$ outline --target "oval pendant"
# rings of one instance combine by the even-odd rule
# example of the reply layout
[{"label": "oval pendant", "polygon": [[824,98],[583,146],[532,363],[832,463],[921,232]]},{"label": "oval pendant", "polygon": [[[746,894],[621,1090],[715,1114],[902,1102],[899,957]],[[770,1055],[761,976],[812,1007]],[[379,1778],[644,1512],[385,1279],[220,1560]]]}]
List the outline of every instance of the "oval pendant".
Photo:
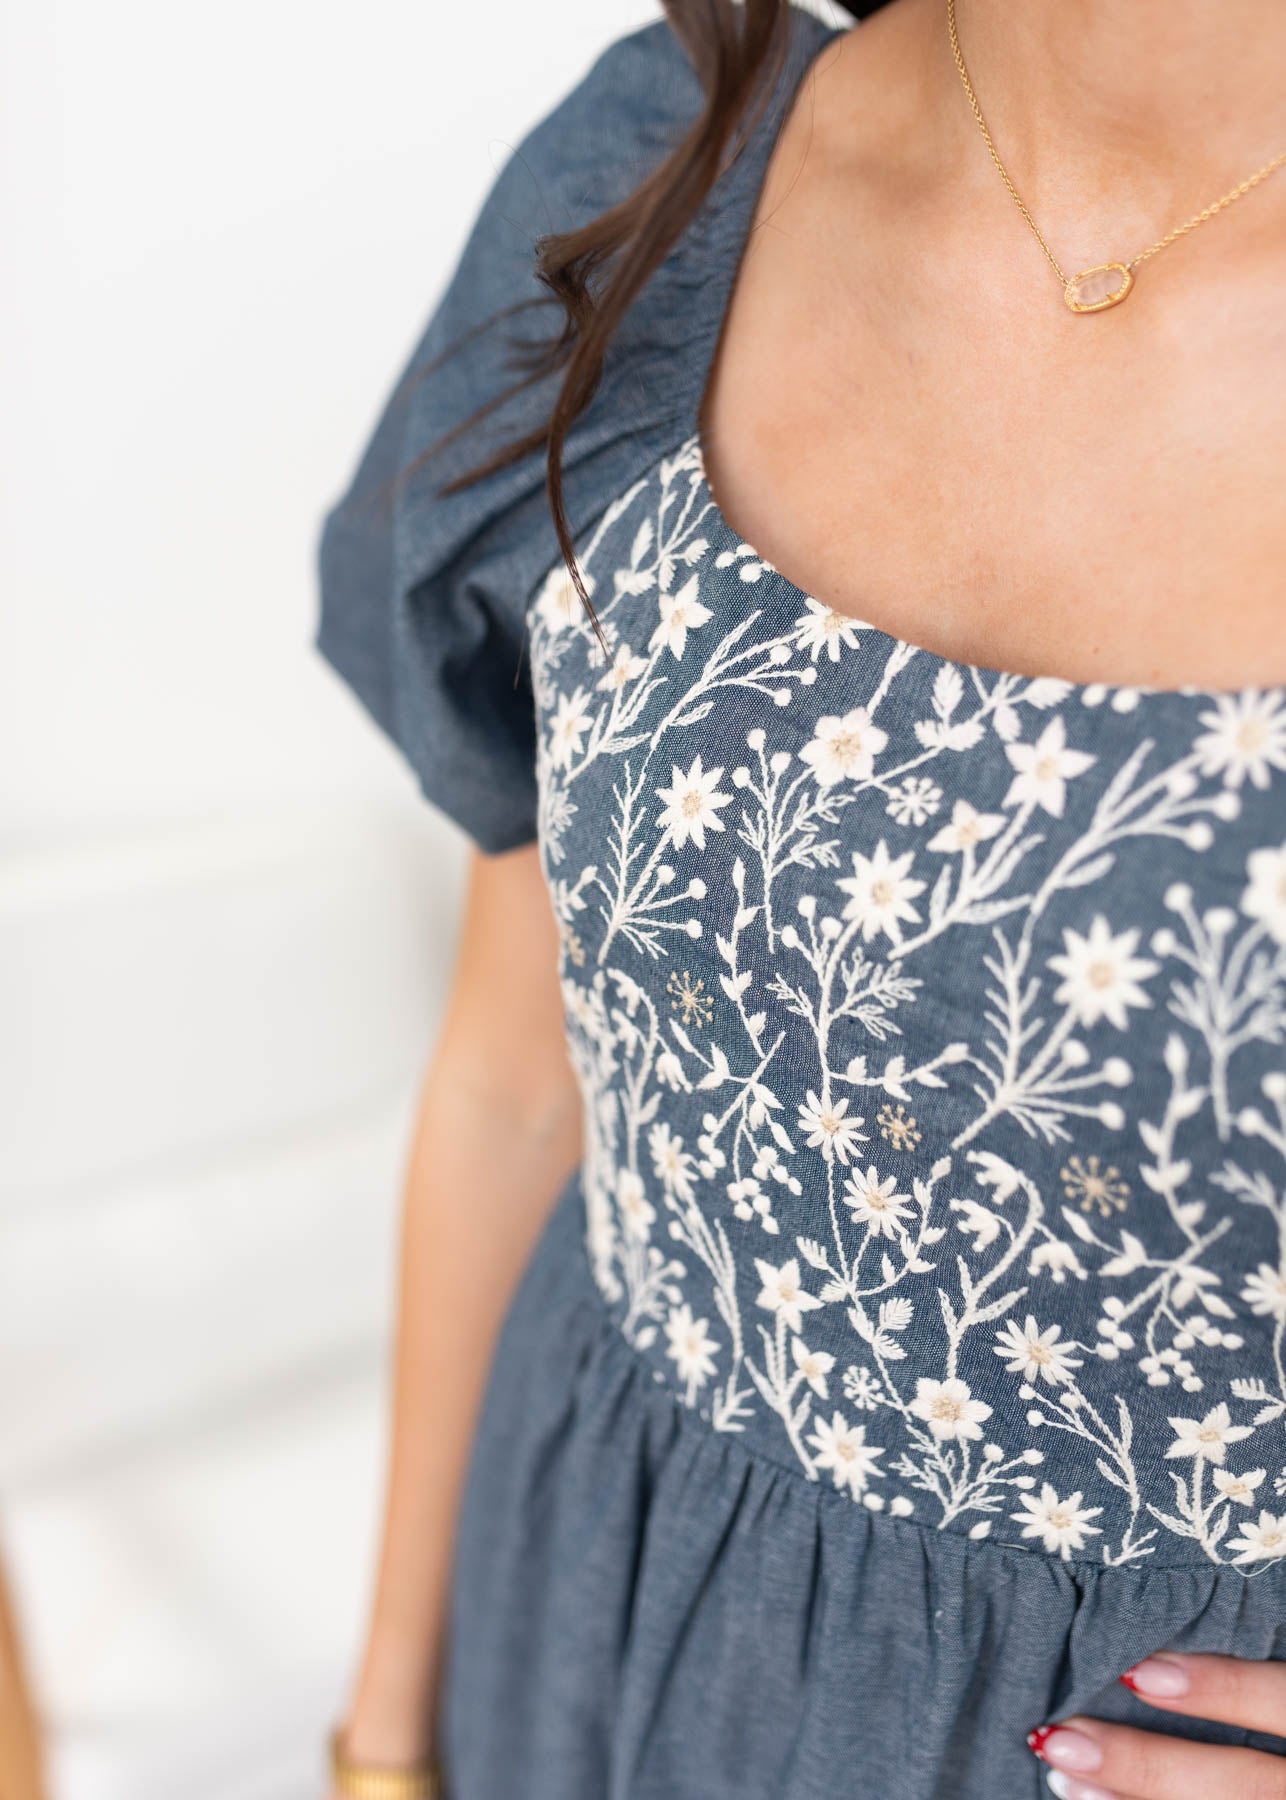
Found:
[{"label": "oval pendant", "polygon": [[1110,308],[1122,302],[1130,292],[1134,283],[1133,274],[1127,266],[1118,262],[1109,262],[1081,272],[1071,277],[1065,285],[1064,298],[1069,309],[1076,313],[1096,312]]}]

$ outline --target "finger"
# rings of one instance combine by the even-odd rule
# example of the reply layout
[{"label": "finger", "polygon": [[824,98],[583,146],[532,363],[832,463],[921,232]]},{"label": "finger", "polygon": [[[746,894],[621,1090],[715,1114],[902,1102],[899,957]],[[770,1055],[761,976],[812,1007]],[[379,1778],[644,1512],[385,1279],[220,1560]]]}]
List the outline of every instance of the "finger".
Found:
[{"label": "finger", "polygon": [[1072,1777],[1060,1771],[1051,1770],[1046,1778],[1050,1792],[1058,1800],[1138,1800],[1138,1797],[1113,1794],[1095,1783]]},{"label": "finger", "polygon": [[1229,1656],[1161,1653],[1135,1666],[1119,1678],[1135,1693],[1156,1708],[1286,1737],[1286,1663],[1249,1661]]},{"label": "finger", "polygon": [[1130,1796],[1132,1800],[1286,1800],[1286,1759],[1239,1747],[1225,1747],[1194,1743],[1076,1716],[1032,1733],[1027,1740],[1034,1753],[1050,1766],[1113,1796]]}]

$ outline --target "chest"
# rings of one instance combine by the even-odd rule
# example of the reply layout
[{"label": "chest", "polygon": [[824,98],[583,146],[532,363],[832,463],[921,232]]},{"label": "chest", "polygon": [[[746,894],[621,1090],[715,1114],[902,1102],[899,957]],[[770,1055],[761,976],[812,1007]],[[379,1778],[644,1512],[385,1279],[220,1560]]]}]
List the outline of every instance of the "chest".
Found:
[{"label": "chest", "polygon": [[[1016,1538],[1039,1529],[1008,1498],[1031,1464],[1078,1515],[1050,1549],[1102,1544],[1117,1563],[1165,1551],[1192,1560],[1218,1549],[1198,1471],[1175,1504],[1170,1464],[1203,1429],[1241,1441],[1278,1413],[1282,1154],[1286,1153],[1286,847],[1280,839],[1286,717],[1281,693],[1151,693],[990,672],[940,658],[834,613],[762,563],[715,507],[693,438],[615,497],[577,549],[610,650],[604,659],[561,568],[533,596],[529,649],[538,714],[541,856],[557,922],[569,1044],[585,1098],[586,1251],[625,1337],[687,1404],[767,1454],[937,1527]],[[1228,1555],[1260,1554],[1246,1537]]]},{"label": "chest", "polygon": [[[579,551],[610,654],[604,659],[561,566],[534,599],[530,647],[539,718],[543,857],[561,933],[570,1008],[590,1033],[616,1009],[656,1057],[676,1026],[740,1048],[745,1103],[761,1085],[781,1104],[831,1092],[834,1081],[908,1100],[908,1071],[924,1071],[944,1148],[960,1149],[1005,1121],[1058,1143],[1087,1116],[1117,1132],[1126,1119],[1115,1090],[1127,1079],[1159,1094],[1184,964],[1172,913],[1206,942],[1205,917],[1247,939],[1235,959],[1243,975],[1262,951],[1277,983],[1286,922],[1279,783],[1286,770],[1286,710],[1280,692],[1151,692],[994,672],[942,658],[834,611],[788,582],[733,531],[715,503],[695,436],[616,497]],[[730,1062],[696,1053],[695,1092],[733,1081]]]},{"label": "chest", "polygon": [[1110,313],[1077,318],[1066,310],[1036,251],[1032,282],[1013,287],[1014,224],[1000,211],[994,244],[975,243],[946,220],[940,229],[853,175],[830,172],[816,148],[794,154],[787,140],[737,278],[705,399],[703,437],[711,483],[730,522],[794,581],[834,606],[961,661],[1083,680],[1231,686],[1286,677],[1286,512],[1279,500],[1286,469],[1286,321],[1270,293],[1244,293],[1235,305],[1205,274],[1219,243],[1192,241],[1145,268],[1128,303]]}]

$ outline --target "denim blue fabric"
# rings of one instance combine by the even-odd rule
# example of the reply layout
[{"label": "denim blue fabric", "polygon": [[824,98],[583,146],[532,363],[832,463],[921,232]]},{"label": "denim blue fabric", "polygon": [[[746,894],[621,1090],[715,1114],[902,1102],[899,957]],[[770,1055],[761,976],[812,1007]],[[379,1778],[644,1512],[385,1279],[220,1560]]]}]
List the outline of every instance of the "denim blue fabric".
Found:
[{"label": "denim blue fabric", "polygon": [[[538,380],[425,462],[416,462],[437,439],[503,393],[514,377],[508,335],[531,339],[555,330],[560,314],[532,272],[536,236],[586,222],[630,193],[692,123],[702,102],[699,81],[668,25],[659,23],[612,42],[578,86],[518,145],[483,204],[453,276],[385,405],[347,491],[326,514],[317,551],[321,601],[316,646],[408,758],[426,794],[488,851],[501,851],[534,838],[536,805],[530,682],[522,663],[525,602],[558,551],[545,493],[545,455],[538,451],[449,497],[437,489],[546,420],[557,382]],[[794,20],[789,67],[757,134],[741,143],[704,211],[637,300],[610,351],[598,391],[569,434],[563,459],[565,502],[573,530],[581,529],[670,442],[701,390],[776,119],[807,62],[834,33],[802,11]],[[498,315],[534,299],[546,304],[506,321]]]},{"label": "denim blue fabric", "polygon": [[[320,649],[407,755],[427,795],[487,850],[537,840],[556,919],[569,1046],[585,1095],[586,1152],[541,1237],[499,1339],[470,1465],[454,1572],[441,1739],[453,1800],[1032,1800],[1045,1789],[1024,1733],[1071,1711],[1156,1724],[1116,1676],[1158,1647],[1286,1658],[1286,696],[1092,686],[968,668],[828,611],[736,536],[705,482],[696,415],[776,129],[809,63],[835,34],[800,10],[782,83],[701,215],[636,304],[566,454],[568,511],[611,655],[605,663],[557,557],[538,454],[450,497],[435,485],[540,419],[550,391],[531,389],[418,472],[416,451],[505,385],[502,345],[489,328],[417,383],[443,345],[531,291],[531,237],[596,213],[634,186],[700,104],[696,79],[664,24],[618,40],[508,165],[322,539]],[[1174,1734],[1286,1748],[1232,1728],[1166,1719]]]},{"label": "denim blue fabric", "polygon": [[[1077,1712],[1157,1729],[1157,1719],[1115,1677],[1161,1646],[1269,1659],[1286,1657],[1282,1586],[1211,1568],[1102,1569],[939,1532],[877,1514],[750,1451],[738,1436],[714,1432],[659,1382],[607,1315],[583,1254],[585,1195],[576,1176],[564,1190],[525,1273],[499,1342],[461,1513],[441,1739],[453,1800],[982,1800],[1048,1800],[1049,1791],[1023,1739],[1036,1724]],[[1283,1740],[1170,1716],[1161,1726],[1171,1735],[1285,1751]]]}]

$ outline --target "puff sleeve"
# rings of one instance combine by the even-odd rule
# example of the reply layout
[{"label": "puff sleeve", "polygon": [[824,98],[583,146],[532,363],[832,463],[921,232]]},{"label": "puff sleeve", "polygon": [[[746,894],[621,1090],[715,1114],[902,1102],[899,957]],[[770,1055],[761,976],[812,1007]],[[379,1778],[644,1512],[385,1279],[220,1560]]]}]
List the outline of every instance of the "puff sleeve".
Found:
[{"label": "puff sleeve", "polygon": [[[632,189],[665,151],[697,96],[693,77],[667,29],[649,26],[609,45],[581,81],[519,144],[492,185],[430,320],[386,402],[347,490],[324,515],[317,552],[320,600],[314,646],[408,759],[424,794],[488,853],[514,848],[537,836],[536,719],[525,641],[528,599],[559,555],[546,493],[544,448],[448,496],[439,487],[548,418],[558,379],[549,375],[495,406],[515,377],[511,340],[546,338],[561,324],[561,312],[534,276],[536,236],[582,222]],[[619,443],[647,448],[637,419],[605,423],[601,409],[574,426],[563,463],[566,497],[573,530],[611,499],[607,483],[626,470]],[[417,458],[444,433],[490,404],[489,414],[418,468]],[[626,387],[637,396],[638,374],[625,370]],[[622,388],[606,382],[608,412]],[[532,297],[544,304],[503,318]]]}]

